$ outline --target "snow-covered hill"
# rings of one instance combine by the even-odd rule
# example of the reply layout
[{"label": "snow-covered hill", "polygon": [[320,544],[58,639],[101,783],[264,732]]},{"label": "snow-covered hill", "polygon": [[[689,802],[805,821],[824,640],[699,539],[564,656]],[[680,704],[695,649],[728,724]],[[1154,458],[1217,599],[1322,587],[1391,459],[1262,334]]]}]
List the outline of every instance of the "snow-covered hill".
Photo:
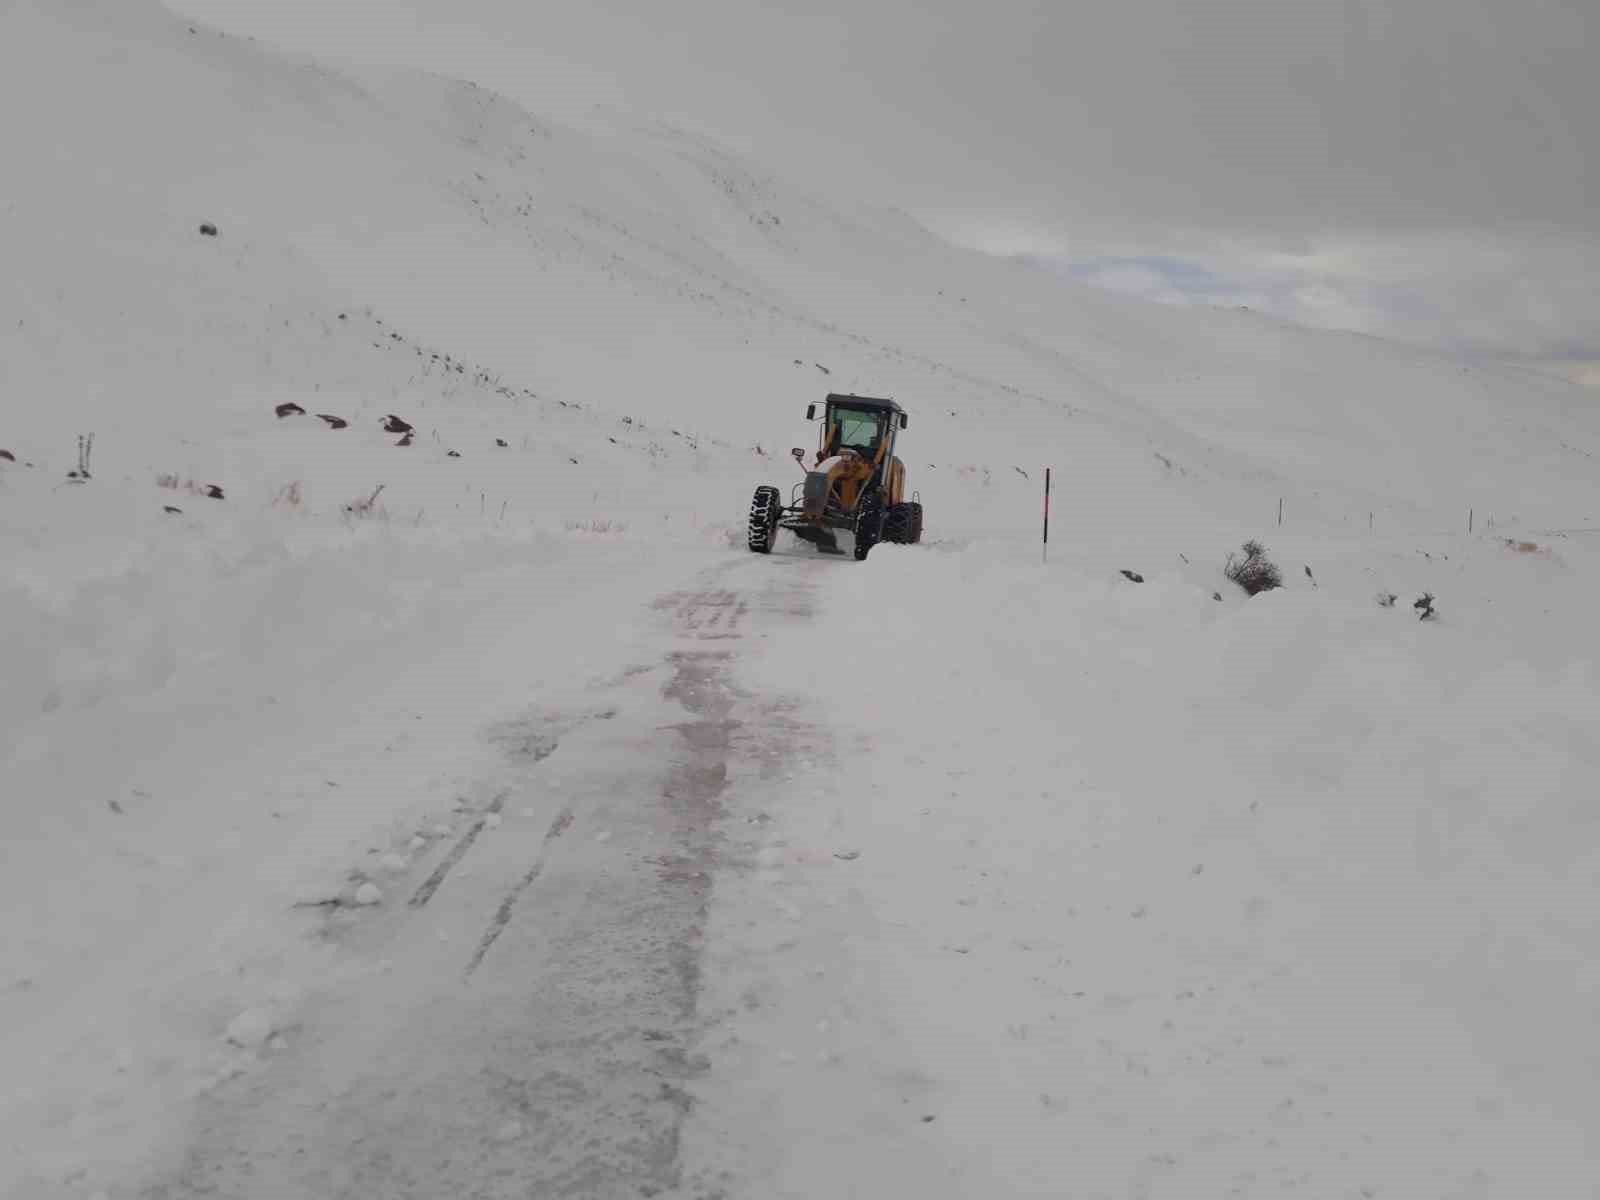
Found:
[{"label": "snow-covered hill", "polygon": [[[874,839],[866,905],[929,913],[950,891],[928,863],[932,790],[968,778],[950,827],[1000,829],[1018,888],[975,938],[1018,938],[1005,911],[1069,908],[1059,863],[1039,870],[1036,840],[1081,863],[1083,820],[1130,856],[1104,870],[1120,905],[1160,913],[1196,859],[1215,891],[1125,960],[1120,997],[1154,987],[1172,938],[1267,988],[1260,964],[1312,955],[1311,992],[1333,962],[1376,987],[1424,954],[1446,955],[1387,998],[1424,1074],[1475,1046],[1477,1104],[1386,1160],[1395,1179],[1456,1142],[1499,1138],[1497,1169],[1518,1169],[1515,1135],[1575,1171],[1594,1086],[1558,1049],[1591,1027],[1595,937],[1580,919],[1600,862],[1590,808],[1600,777],[1592,607],[1600,501],[1600,417],[1589,394],[1538,375],[1471,366],[1367,338],[1311,333],[1246,312],[1150,307],[945,245],[900,214],[852,206],[848,180],[790,180],[680,130],[605,117],[563,128],[472,85],[405,73],[344,76],[181,20],[148,0],[19,0],[0,17],[0,450],[0,796],[7,832],[0,881],[9,953],[0,968],[7,1184],[48,1196],[103,1192],[240,1060],[218,1046],[229,1020],[269,991],[282,1010],[338,956],[297,936],[290,905],[325,892],[383,833],[426,825],[483,778],[482,729],[516,710],[566,711],[647,652],[636,610],[695,571],[742,555],[740,519],[754,485],[799,478],[784,452],[813,438],[801,412],[830,389],[896,396],[913,414],[903,451],[929,511],[929,543],[822,576],[815,640],[776,648],[749,675],[834,706],[829,650],[898,692],[849,700],[844,720],[881,738],[871,802],[840,806],[836,821]],[[1290,589],[1248,601],[1220,578],[1223,559],[1246,536],[1268,540]],[[1105,1195],[1127,1160],[1168,1153],[1135,1134],[1155,1112],[1119,1094],[1126,1135],[1099,1146]],[[1207,1047],[1233,1022],[1315,1022],[1322,1001],[1213,1014]],[[1048,1181],[1051,1103],[1009,1128]],[[877,984],[900,1006],[945,987],[908,960]],[[1035,566],[1043,467],[1056,481],[1051,567]],[[967,1176],[967,1195],[1041,1194],[1005,1171]],[[1380,1075],[1410,1107],[1460,1086]],[[902,1030],[925,1061],[958,1009]],[[1021,706],[1049,752],[983,717]],[[1017,799],[1062,788],[1106,800],[1101,809]],[[1121,1038],[1170,1040],[1110,1001]],[[1461,998],[1459,1038],[1425,1039]],[[1343,1034],[1314,1041],[1325,1065],[1350,1054]],[[1356,1109],[1381,1085],[1362,1075],[1340,1100]],[[1441,619],[1421,624],[1408,605],[1437,592]],[[1160,1080],[1177,1062],[1128,1051]],[[845,1194],[802,1170],[803,1194]],[[1103,917],[1096,946],[1132,936]],[[971,1038],[1009,993],[997,982]],[[390,414],[416,428],[409,444],[383,426]]]}]

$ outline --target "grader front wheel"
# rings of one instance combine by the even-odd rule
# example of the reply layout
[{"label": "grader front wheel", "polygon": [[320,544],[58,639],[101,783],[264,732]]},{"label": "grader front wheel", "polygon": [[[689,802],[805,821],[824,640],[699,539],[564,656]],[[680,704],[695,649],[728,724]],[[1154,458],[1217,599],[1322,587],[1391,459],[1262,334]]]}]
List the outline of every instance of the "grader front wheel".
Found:
[{"label": "grader front wheel", "polygon": [[865,561],[872,547],[884,537],[885,516],[881,497],[876,493],[871,493],[861,501],[855,525],[855,535],[854,558],[858,561]]},{"label": "grader front wheel", "polygon": [[755,490],[750,509],[747,531],[747,544],[750,551],[766,554],[771,552],[775,541],[782,500],[776,487],[762,486]]}]

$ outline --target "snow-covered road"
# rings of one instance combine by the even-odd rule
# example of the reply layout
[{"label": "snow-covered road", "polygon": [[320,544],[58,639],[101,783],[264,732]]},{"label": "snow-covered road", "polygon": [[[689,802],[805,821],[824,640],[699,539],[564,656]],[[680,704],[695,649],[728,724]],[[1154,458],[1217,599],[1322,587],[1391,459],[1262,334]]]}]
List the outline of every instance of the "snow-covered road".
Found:
[{"label": "snow-covered road", "polygon": [[722,862],[720,819],[727,790],[774,772],[806,743],[807,731],[791,712],[775,722],[770,701],[737,690],[730,669],[742,648],[780,624],[809,618],[812,573],[835,564],[734,559],[699,574],[688,588],[661,596],[652,607],[664,652],[659,661],[634,667],[594,694],[592,706],[501,726],[493,735],[508,760],[505,774],[480,788],[452,839],[441,839],[388,886],[393,900],[376,907],[331,907],[319,936],[339,944],[345,973],[322,983],[264,1055],[264,1066],[216,1092],[191,1131],[181,1165],[140,1193],[155,1199],[218,1195],[276,1200],[346,1197],[633,1196],[670,1192],[680,1184],[679,1132],[690,1102],[684,1086],[701,1068],[694,1048],[706,909]]},{"label": "snow-covered road", "polygon": [[[233,1044],[217,1078],[186,1094],[179,1127],[141,1110],[174,1067],[154,1062],[99,1120],[128,1146],[163,1146],[156,1168],[102,1187],[110,1157],[29,1198],[337,1200],[372,1197],[867,1197],[1315,1195],[1578,1196],[1593,1173],[1592,1058],[1578,1052],[1591,1016],[1593,936],[1580,919],[1593,856],[1580,837],[1593,778],[1592,668],[1569,660],[1581,612],[1548,612],[1536,635],[1512,604],[1547,561],[1490,538],[1391,553],[1318,542],[1317,586],[1215,601],[1213,571],[1177,553],[1136,585],[1084,546],[1042,568],[1024,543],[936,538],[920,548],[880,547],[865,565],[792,548],[765,558],[731,548],[677,559],[599,543],[569,562],[588,593],[551,574],[541,615],[518,632],[515,588],[484,608],[454,670],[488,689],[427,751],[454,765],[455,812],[383,840],[348,878],[382,889],[373,905],[348,887],[275,922],[273,890],[245,890],[259,924],[227,968],[233,991],[155,957],[183,928],[155,924],[105,982],[132,996],[130,1030],[148,1030],[150,1006],[179,1000],[172,1022],[285,974],[284,999],[218,1015]],[[1436,624],[1372,602],[1370,562],[1401,586],[1449,585],[1461,608]],[[1569,545],[1563,569],[1590,578],[1589,561]],[[604,615],[615,644],[592,651]]]}]

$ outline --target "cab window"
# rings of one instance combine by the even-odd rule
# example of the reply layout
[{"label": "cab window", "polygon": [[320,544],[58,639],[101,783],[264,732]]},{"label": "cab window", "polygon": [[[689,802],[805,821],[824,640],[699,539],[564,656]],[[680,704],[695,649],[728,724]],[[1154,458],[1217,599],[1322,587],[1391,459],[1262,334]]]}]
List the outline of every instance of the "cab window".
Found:
[{"label": "cab window", "polygon": [[844,448],[852,448],[869,455],[875,452],[884,433],[884,414],[876,411],[836,408],[831,415],[832,426],[830,430],[829,447],[831,453],[835,453]]}]

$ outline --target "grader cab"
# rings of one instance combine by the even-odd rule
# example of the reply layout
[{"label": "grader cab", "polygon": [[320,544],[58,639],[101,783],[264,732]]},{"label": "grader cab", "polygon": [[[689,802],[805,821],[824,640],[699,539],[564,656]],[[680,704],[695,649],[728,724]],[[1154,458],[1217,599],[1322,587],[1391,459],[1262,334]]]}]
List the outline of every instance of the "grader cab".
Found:
[{"label": "grader cab", "polygon": [[[753,497],[748,523],[748,547],[755,553],[771,553],[779,530],[788,530],[823,553],[842,554],[836,535],[841,529],[853,534],[855,560],[862,561],[879,541],[913,544],[922,539],[923,507],[915,494],[907,498],[905,465],[894,453],[898,433],[908,427],[908,414],[893,400],[844,394],[829,394],[825,401],[818,447],[809,467],[804,449],[791,451],[804,474],[786,504],[777,486],[758,486]],[[807,407],[807,420],[816,420],[816,404]]]}]

